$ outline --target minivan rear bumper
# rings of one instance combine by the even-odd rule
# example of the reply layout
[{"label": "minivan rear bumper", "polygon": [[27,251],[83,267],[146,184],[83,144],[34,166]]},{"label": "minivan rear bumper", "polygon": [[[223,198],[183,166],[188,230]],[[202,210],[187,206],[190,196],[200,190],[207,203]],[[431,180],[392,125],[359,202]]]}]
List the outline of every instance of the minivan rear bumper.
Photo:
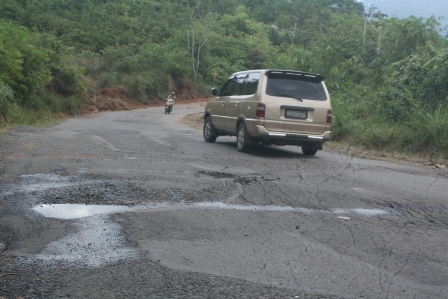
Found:
[{"label": "minivan rear bumper", "polygon": [[316,141],[320,141],[325,142],[330,140],[330,138],[321,136],[309,135],[300,134],[282,133],[263,133],[262,132],[261,137],[265,139],[274,138],[296,139],[301,140]]},{"label": "minivan rear bumper", "polygon": [[312,142],[321,142],[321,143],[329,141],[331,132],[327,131],[320,135],[306,134],[302,134],[286,132],[272,132],[268,131],[262,126],[256,126],[258,133],[256,137],[260,137],[261,139],[266,141],[271,139],[276,140],[282,139],[281,140]]}]

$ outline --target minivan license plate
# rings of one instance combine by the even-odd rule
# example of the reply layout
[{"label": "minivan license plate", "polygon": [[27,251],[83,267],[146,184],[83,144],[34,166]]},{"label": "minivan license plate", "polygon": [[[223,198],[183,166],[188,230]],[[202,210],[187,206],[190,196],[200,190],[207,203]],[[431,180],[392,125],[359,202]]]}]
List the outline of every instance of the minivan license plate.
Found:
[{"label": "minivan license plate", "polygon": [[285,112],[285,117],[288,118],[305,119],[307,119],[307,111],[303,110],[292,110],[286,109]]}]

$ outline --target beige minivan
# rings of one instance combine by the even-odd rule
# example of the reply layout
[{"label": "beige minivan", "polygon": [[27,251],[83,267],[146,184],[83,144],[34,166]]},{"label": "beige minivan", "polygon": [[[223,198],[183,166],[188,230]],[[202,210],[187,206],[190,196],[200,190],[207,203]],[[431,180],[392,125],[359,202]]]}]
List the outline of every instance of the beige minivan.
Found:
[{"label": "beige minivan", "polygon": [[322,75],[292,70],[281,70],[266,69],[262,70],[251,70],[233,73],[220,90],[213,88],[212,92],[215,97],[206,104],[204,118],[203,134],[205,142],[215,142],[218,136],[237,136],[237,151],[246,152],[250,146],[259,144],[270,145],[297,145],[302,147],[303,155],[315,155],[317,151],[322,149],[323,143],[330,140],[332,113],[330,98]]}]

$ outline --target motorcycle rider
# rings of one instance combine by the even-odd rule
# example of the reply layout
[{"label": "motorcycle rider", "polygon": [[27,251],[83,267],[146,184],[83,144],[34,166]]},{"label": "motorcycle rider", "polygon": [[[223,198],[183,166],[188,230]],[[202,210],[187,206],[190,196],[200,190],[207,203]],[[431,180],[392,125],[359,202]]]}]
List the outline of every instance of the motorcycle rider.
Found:
[{"label": "motorcycle rider", "polygon": [[173,109],[173,107],[176,100],[175,92],[173,91],[171,91],[167,99],[167,103],[170,104],[171,108],[170,109],[170,113]]}]

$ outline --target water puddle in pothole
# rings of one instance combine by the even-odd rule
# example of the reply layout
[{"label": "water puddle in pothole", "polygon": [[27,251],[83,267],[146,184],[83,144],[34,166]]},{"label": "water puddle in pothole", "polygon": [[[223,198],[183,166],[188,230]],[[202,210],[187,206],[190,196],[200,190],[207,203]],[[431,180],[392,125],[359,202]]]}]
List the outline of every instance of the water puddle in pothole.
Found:
[{"label": "water puddle in pothole", "polygon": [[128,206],[110,205],[96,205],[74,204],[51,204],[49,205],[40,205],[33,208],[33,210],[38,212],[42,214],[46,217],[56,218],[63,219],[73,219],[86,217],[95,215],[100,214],[108,214],[121,212],[132,211],[136,210],[136,208],[126,207]]}]

